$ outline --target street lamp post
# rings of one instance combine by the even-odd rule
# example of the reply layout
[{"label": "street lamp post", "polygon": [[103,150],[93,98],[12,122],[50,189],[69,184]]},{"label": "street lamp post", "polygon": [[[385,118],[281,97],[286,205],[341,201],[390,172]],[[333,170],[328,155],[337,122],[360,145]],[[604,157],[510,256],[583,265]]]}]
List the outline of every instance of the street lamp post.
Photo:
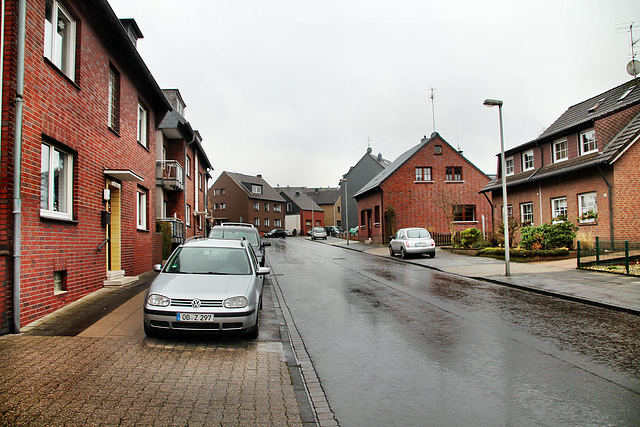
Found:
[{"label": "street lamp post", "polygon": [[[345,206],[345,224],[347,239],[347,245],[349,245],[350,231],[350,230],[348,226],[348,200],[347,203],[343,206]],[[345,179],[340,179],[340,183],[344,183],[345,195],[345,200],[348,196],[346,195],[348,194],[347,189],[347,180]]]},{"label": "street lamp post", "polygon": [[510,261],[509,252],[510,248],[509,241],[509,235],[507,201],[506,170],[506,161],[504,151],[503,124],[502,111],[503,100],[486,99],[483,104],[484,105],[489,107],[498,106],[499,110],[500,135],[501,147],[501,176],[503,199],[503,207],[502,211],[504,228],[505,246],[505,275],[510,277]]}]

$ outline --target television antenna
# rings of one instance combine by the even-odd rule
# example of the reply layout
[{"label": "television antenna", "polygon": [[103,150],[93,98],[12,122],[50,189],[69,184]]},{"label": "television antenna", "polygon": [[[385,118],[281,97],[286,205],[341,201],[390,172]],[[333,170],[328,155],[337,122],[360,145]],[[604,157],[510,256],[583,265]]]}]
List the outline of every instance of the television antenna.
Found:
[{"label": "television antenna", "polygon": [[433,85],[430,89],[430,98],[432,106],[432,118],[433,128],[433,132],[435,132],[436,125],[435,120],[435,97],[434,93],[435,91],[433,87]]},{"label": "television antenna", "polygon": [[631,61],[627,64],[626,68],[627,72],[635,78],[640,74],[640,62],[635,59],[636,55],[635,50],[635,45],[640,39],[634,40],[633,35],[633,27],[636,22],[631,22],[629,25],[630,40],[631,52]]}]

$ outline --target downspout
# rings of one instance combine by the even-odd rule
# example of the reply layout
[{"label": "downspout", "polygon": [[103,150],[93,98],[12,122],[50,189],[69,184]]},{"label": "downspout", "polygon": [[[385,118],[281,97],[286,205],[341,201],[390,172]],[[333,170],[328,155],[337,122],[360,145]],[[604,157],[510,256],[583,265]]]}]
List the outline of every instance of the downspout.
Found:
[{"label": "downspout", "polygon": [[[4,0],[2,0],[1,10],[0,25],[0,64],[4,64],[4,50],[5,28],[5,7],[6,5]],[[4,78],[3,80],[4,73],[0,73],[0,117],[3,110],[3,88]],[[2,137],[1,130],[1,125],[0,128],[0,165],[1,163],[1,155],[2,151],[1,146]]]},{"label": "downspout", "polygon": [[[184,227],[185,227],[184,232],[185,237],[187,233],[187,176],[187,172],[186,168],[187,162],[187,151],[188,147],[196,141],[196,136],[195,132],[191,141],[185,145],[184,150],[184,155],[183,159],[185,166],[183,172],[184,192],[183,197],[184,195],[184,216],[185,220]],[[190,220],[189,218],[189,222],[191,222]]]},{"label": "downspout", "polygon": [[484,196],[489,204],[491,208],[491,228],[493,232],[495,230],[494,217],[494,206],[492,202],[488,197],[486,193],[487,192],[481,192]]},{"label": "downspout", "polygon": [[610,235],[610,239],[613,245],[614,239],[614,234],[613,211],[612,188],[610,183],[607,179],[605,175],[599,166],[596,168],[601,175],[604,181],[608,188],[609,200],[609,221]]},{"label": "downspout", "polygon": [[13,215],[13,245],[14,249],[13,270],[13,293],[12,297],[13,327],[13,333],[20,333],[20,305],[21,285],[20,281],[21,277],[20,265],[21,249],[21,166],[23,109],[25,49],[26,7],[26,0],[19,0],[18,9],[18,35],[17,58],[16,105],[15,121],[14,160],[14,172],[13,189],[14,197],[13,204],[14,208]]}]

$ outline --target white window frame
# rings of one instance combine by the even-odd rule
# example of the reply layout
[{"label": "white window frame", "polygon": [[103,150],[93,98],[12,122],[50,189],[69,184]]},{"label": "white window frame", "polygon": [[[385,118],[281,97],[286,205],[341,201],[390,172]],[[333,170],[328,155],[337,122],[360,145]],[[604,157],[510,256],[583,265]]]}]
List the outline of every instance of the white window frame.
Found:
[{"label": "white window frame", "polygon": [[[531,202],[526,202],[528,203],[523,203],[520,205],[521,221],[522,223],[528,225],[526,226],[530,226],[534,225],[533,219],[534,219],[533,207],[533,203]],[[525,221],[525,207],[529,207],[531,208],[530,212],[526,212],[527,220],[530,215],[530,221],[526,220]]]},{"label": "white window frame", "polygon": [[[42,204],[42,195],[41,193],[40,216],[53,219],[72,220],[73,216],[73,186],[74,164],[74,157],[71,153],[61,149],[56,146],[42,141],[41,146],[41,191],[47,191],[46,208]],[[66,211],[61,211],[55,206],[54,193],[55,172],[54,171],[54,151],[62,155],[66,156],[66,164],[63,172],[64,174],[58,182],[64,185],[64,193],[60,199],[66,206]],[[46,190],[43,186],[42,176],[47,173]],[[45,146],[47,151],[47,159],[42,158],[45,154]],[[46,166],[46,173],[42,168]]]},{"label": "white window frame", "polygon": [[191,160],[189,156],[187,155],[186,154],[185,161],[185,172],[186,176],[190,178],[191,176]]},{"label": "white window frame", "polygon": [[282,223],[281,219],[274,219],[274,227],[278,227],[278,228],[282,227]]},{"label": "white window frame", "polygon": [[262,194],[262,186],[260,185],[252,184],[252,188],[251,192],[254,194]]},{"label": "white window frame", "polygon": [[147,230],[147,192],[142,188],[138,187],[137,192],[136,214],[137,222],[137,230]]},{"label": "white window frame", "polygon": [[505,160],[506,176],[508,176],[513,175],[515,170],[514,167],[514,160],[513,156],[509,156],[511,157],[506,157]]},{"label": "white window frame", "polygon": [[114,67],[110,66],[109,68],[108,97],[108,125],[114,132],[119,132],[119,84],[120,77]]},{"label": "white window frame", "polygon": [[148,148],[148,112],[139,102],[138,105],[137,128],[137,141],[146,148]]},{"label": "white window frame", "polygon": [[259,202],[254,202],[254,209],[255,211],[259,211],[260,209]]},{"label": "white window frame", "polygon": [[269,212],[270,208],[270,207],[269,203],[265,202],[264,203],[264,210],[265,212]]},{"label": "white window frame", "polygon": [[[522,153],[522,165],[523,171],[533,170],[535,166],[534,150],[532,149],[526,151]],[[527,164],[529,157],[531,160],[531,166],[527,166]]]},{"label": "white window frame", "polygon": [[561,216],[565,216],[565,220],[568,216],[567,197],[560,197],[551,199],[551,204],[552,218],[555,219]]},{"label": "white window frame", "polygon": [[[565,138],[561,140],[555,141],[552,145],[552,158],[554,163],[563,161],[568,160],[568,142]],[[562,146],[563,143],[563,148]]]},{"label": "white window frame", "polygon": [[[581,132],[580,131],[579,142],[579,148],[581,155],[589,154],[598,151],[598,146],[594,128]],[[585,150],[585,145],[587,145],[587,150]],[[589,148],[592,144],[594,148]],[[585,142],[584,138],[587,138]]]},{"label": "white window frame", "polygon": [[[43,55],[48,59],[68,77],[72,80],[75,80],[76,35],[76,21],[64,8],[57,0],[47,0],[51,7],[51,22],[45,15],[44,24],[44,50]],[[66,32],[64,36],[60,36],[57,30],[61,21],[66,22],[65,28]],[[55,31],[54,30],[54,21],[55,23]]]},{"label": "white window frame", "polygon": [[259,227],[260,225],[260,219],[258,218],[254,218],[254,226]]},{"label": "white window frame", "polygon": [[269,227],[270,220],[268,219],[270,218],[266,218],[263,220],[264,224],[265,227]]},{"label": "white window frame", "polygon": [[282,209],[280,208],[282,208],[281,204],[274,204],[274,212],[278,212],[278,213],[282,211]]},{"label": "white window frame", "polygon": [[[579,218],[580,218],[589,211],[592,210],[597,214],[597,192],[590,192],[588,193],[579,194],[578,197]],[[593,202],[588,204],[586,198],[592,198]]]},{"label": "white window frame", "polygon": [[185,222],[186,226],[191,226],[191,206],[187,204],[186,207],[186,215]]}]

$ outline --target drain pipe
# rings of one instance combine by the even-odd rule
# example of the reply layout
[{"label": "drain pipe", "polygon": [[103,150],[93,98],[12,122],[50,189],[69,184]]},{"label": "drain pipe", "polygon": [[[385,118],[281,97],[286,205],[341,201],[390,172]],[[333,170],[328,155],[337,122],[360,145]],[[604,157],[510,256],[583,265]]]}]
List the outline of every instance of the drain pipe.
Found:
[{"label": "drain pipe", "polygon": [[608,202],[609,217],[610,239],[613,246],[614,238],[614,234],[613,211],[612,187],[601,168],[598,165],[597,170],[601,175],[608,189],[608,198],[609,204]]},{"label": "drain pipe", "polygon": [[21,277],[20,263],[21,255],[21,170],[22,162],[21,158],[22,146],[22,135],[24,80],[25,46],[26,11],[26,0],[19,0],[18,9],[18,33],[16,99],[14,152],[14,172],[13,189],[14,197],[13,204],[14,208],[13,213],[13,245],[14,249],[13,268],[13,302],[12,306],[13,318],[13,333],[20,333],[20,307],[21,285],[20,281]]},{"label": "drain pipe", "polygon": [[[2,0],[0,10],[1,15],[0,20],[0,64],[4,64],[4,51],[5,29],[5,12],[6,4],[4,0]],[[3,110],[3,93],[4,73],[0,73],[0,115]],[[0,164],[1,162],[1,152],[2,154],[1,145],[2,136],[1,133],[1,125],[0,128]]]},{"label": "drain pipe", "polygon": [[[188,216],[187,209],[187,172],[186,168],[187,152],[188,147],[196,141],[197,135],[194,133],[192,140],[185,145],[184,150],[184,156],[183,160],[185,165],[183,172],[184,194],[184,234],[183,239],[187,232],[187,214]],[[189,223],[191,222],[189,217]]]}]

